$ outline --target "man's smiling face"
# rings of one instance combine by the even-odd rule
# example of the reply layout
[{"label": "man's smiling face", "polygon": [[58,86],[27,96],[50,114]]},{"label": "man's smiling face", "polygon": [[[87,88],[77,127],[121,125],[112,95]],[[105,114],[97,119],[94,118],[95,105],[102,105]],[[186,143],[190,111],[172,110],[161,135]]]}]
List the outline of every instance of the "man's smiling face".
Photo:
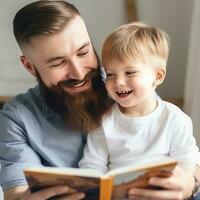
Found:
[{"label": "man's smiling face", "polygon": [[25,66],[31,68],[33,75],[36,75],[36,71],[38,72],[42,80],[47,87],[51,89],[58,87],[58,86],[62,88],[62,90],[71,95],[75,95],[82,92],[89,90],[91,87],[91,79],[87,75],[93,70],[97,69],[97,59],[84,22],[80,16],[78,16],[71,20],[61,32],[48,36],[34,36],[31,40],[29,44],[23,48],[24,55],[21,60]]}]

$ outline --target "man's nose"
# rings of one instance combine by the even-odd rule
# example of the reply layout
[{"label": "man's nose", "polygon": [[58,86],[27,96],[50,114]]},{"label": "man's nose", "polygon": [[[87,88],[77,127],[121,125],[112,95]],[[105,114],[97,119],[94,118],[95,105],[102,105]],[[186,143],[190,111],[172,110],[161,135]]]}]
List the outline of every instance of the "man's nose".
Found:
[{"label": "man's nose", "polygon": [[69,76],[70,79],[83,80],[86,74],[86,70],[84,66],[85,65],[80,65],[82,64],[76,61],[72,61],[74,62],[71,62],[70,66],[68,67],[70,67],[68,76]]}]

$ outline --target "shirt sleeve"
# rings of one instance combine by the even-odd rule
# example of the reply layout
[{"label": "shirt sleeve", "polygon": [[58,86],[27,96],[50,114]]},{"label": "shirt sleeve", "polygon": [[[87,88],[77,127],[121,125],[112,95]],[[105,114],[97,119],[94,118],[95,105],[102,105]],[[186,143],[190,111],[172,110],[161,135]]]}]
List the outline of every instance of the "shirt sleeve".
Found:
[{"label": "shirt sleeve", "polygon": [[173,125],[173,122],[171,125],[172,130],[171,141],[170,156],[178,160],[180,165],[181,166],[186,170],[190,171],[194,170],[194,166],[199,163],[199,156],[196,156],[199,154],[199,150],[196,144],[196,141],[193,135],[193,127],[191,119],[187,116],[179,118],[176,120],[174,120],[174,123],[177,123]]},{"label": "shirt sleeve", "polygon": [[39,157],[35,151],[31,147],[31,145],[26,136],[26,131],[24,127],[22,122],[20,121],[20,117],[17,115],[16,108],[9,106],[5,107],[0,113],[0,162],[1,166],[0,175],[0,183],[4,191],[5,190],[14,187],[27,184],[23,172],[23,168],[30,166],[40,166],[41,162]]},{"label": "shirt sleeve", "polygon": [[108,150],[104,133],[103,132],[102,128],[101,128],[97,130],[97,131],[89,133],[87,136],[87,142],[85,147],[84,150],[83,158],[80,160],[79,165],[80,168],[85,168],[94,169],[100,171],[104,173],[108,171]]}]

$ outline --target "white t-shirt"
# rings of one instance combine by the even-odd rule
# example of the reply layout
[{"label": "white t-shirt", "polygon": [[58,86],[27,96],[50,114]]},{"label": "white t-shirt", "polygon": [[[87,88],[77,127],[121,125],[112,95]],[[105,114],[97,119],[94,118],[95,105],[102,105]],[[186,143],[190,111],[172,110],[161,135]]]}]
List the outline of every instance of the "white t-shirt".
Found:
[{"label": "white t-shirt", "polygon": [[87,142],[82,160],[79,162],[79,166],[83,168],[90,168],[99,170],[105,172],[112,169],[127,165],[137,165],[146,163],[166,157],[171,157],[177,160],[183,167],[188,168],[199,162],[197,159],[198,149],[196,142],[193,136],[193,131],[192,122],[190,118],[176,106],[170,103],[158,99],[158,106],[153,112],[145,116],[137,117],[128,117],[121,113],[117,105],[114,105],[112,112],[107,116],[105,118],[102,123],[102,127],[92,133],[88,134]]}]

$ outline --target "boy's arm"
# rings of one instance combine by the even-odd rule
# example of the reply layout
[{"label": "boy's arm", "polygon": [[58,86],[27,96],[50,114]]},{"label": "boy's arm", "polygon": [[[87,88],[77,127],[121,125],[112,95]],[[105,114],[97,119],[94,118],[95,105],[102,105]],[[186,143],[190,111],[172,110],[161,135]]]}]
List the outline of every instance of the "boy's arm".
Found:
[{"label": "boy's arm", "polygon": [[193,176],[195,170],[197,165],[200,163],[200,154],[198,146],[196,145],[196,141],[193,135],[193,127],[191,118],[184,114],[179,113],[181,114],[177,116],[171,124],[171,129],[169,129],[171,139],[170,144],[170,151],[169,153],[170,157],[175,158],[178,162],[179,166],[183,169],[185,173],[188,173],[188,176]]},{"label": "boy's arm", "polygon": [[87,137],[87,142],[85,147],[84,150],[83,158],[81,159],[79,163],[79,167],[84,168],[94,169],[105,173],[106,172],[108,171],[108,149],[106,139],[102,129],[100,129],[96,131],[88,134]]},{"label": "boy's arm", "polygon": [[[180,199],[180,200],[188,198],[192,195],[192,192],[195,184],[195,180],[193,174],[196,178],[200,179],[200,167],[198,166],[199,160],[199,155],[198,148],[194,139],[192,129],[192,123],[190,118],[183,115],[177,115],[181,117],[174,119],[170,124],[171,130],[169,128],[168,132],[172,133],[171,137],[172,139],[170,145],[171,145],[170,152],[170,157],[177,159],[182,166],[181,167],[178,165],[173,172],[172,176],[166,178],[156,177],[152,177],[149,181],[149,185],[160,187],[165,189],[154,190],[152,189],[145,189],[133,188],[129,190],[129,199],[133,199],[137,198],[145,200],[151,199],[158,200],[163,200],[167,199],[169,200]],[[193,166],[195,166],[195,173],[189,169],[193,169]],[[186,167],[184,170],[184,165]]]}]

